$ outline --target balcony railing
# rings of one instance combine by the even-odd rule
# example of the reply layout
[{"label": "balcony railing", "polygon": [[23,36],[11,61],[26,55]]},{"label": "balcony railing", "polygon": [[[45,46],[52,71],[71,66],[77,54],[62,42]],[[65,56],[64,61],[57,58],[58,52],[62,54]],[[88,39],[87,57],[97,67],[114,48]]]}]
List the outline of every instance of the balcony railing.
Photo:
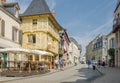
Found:
[{"label": "balcony railing", "polygon": [[118,19],[114,19],[113,24],[113,32],[115,32],[120,26],[120,18],[116,18]]}]

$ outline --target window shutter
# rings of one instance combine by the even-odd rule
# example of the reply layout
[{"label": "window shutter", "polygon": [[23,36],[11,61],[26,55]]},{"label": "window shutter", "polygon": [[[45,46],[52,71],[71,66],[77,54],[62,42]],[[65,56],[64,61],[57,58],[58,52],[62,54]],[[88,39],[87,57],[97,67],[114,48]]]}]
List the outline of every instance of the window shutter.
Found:
[{"label": "window shutter", "polygon": [[12,27],[12,39],[14,42],[14,27]]}]

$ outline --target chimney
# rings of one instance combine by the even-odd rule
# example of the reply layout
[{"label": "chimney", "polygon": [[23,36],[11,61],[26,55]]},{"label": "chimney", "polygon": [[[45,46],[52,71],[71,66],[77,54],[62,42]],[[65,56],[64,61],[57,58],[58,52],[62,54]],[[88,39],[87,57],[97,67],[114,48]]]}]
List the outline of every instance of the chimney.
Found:
[{"label": "chimney", "polygon": [[52,14],[55,19],[56,15],[56,14],[54,10],[52,10]]}]

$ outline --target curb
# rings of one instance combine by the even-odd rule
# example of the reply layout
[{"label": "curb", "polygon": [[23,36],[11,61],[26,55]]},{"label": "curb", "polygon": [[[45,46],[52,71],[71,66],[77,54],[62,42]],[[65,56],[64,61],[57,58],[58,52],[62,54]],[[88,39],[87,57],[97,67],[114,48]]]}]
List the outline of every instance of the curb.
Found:
[{"label": "curb", "polygon": [[86,80],[90,82],[90,83],[98,78],[99,78],[105,75],[105,74],[101,72],[97,67],[95,70],[96,71],[100,74],[97,76],[92,77],[94,78],[92,78]]},{"label": "curb", "polygon": [[101,73],[100,74],[100,75],[104,75],[104,73],[102,72],[96,67],[97,72]]},{"label": "curb", "polygon": [[[56,70],[55,72],[51,72],[44,74],[32,75],[33,76],[22,77],[15,79],[8,80],[4,81],[0,81],[0,83],[4,83],[10,81],[14,81],[19,80],[32,78],[36,77],[40,77],[52,74],[59,72],[63,72],[60,70]],[[71,66],[64,69],[65,70],[66,70],[70,68],[73,68],[75,66]]]},{"label": "curb", "polygon": [[97,67],[96,70],[101,74],[99,75],[104,75],[104,73],[102,73]]}]

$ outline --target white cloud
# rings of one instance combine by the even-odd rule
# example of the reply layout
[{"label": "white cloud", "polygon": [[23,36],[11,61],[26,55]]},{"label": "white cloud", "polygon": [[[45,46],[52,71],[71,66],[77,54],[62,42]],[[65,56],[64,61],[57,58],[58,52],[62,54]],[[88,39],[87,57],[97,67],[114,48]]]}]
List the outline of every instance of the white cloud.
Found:
[{"label": "white cloud", "polygon": [[78,42],[78,43],[82,45],[82,57],[85,53],[86,49],[85,49],[89,42],[93,40],[97,35],[101,33],[104,34],[107,32],[110,32],[111,29],[110,29],[112,25],[113,19],[110,19],[109,21],[102,25],[93,30],[90,31],[83,34],[84,33],[80,34],[82,33],[77,34],[79,35],[73,36]]}]

